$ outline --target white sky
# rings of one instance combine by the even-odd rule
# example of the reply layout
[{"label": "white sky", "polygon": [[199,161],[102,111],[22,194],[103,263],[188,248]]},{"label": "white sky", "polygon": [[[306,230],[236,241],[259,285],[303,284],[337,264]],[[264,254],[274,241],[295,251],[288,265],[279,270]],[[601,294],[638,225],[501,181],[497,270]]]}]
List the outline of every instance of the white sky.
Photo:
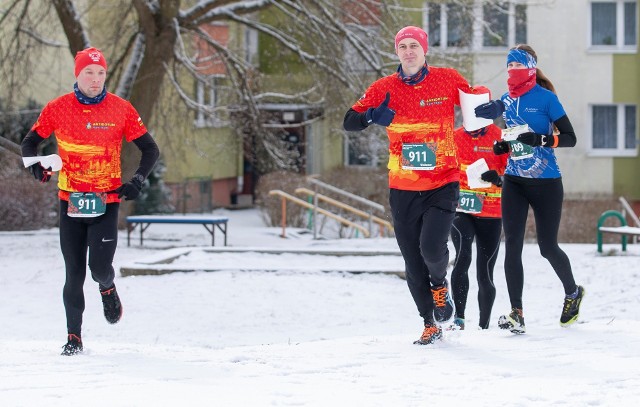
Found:
[{"label": "white sky", "polygon": [[[84,354],[70,358],[58,355],[67,338],[62,298],[64,267],[56,229],[31,232],[0,232],[0,406],[268,406],[355,406],[475,405],[479,406],[623,406],[635,404],[640,396],[640,246],[630,244],[627,255],[619,254],[620,244],[605,247],[618,250],[617,256],[598,256],[595,244],[561,245],[570,256],[577,282],[587,288],[579,322],[567,330],[558,324],[564,294],[559,280],[533,244],[524,249],[525,271],[524,314],[528,333],[519,337],[496,328],[497,317],[509,309],[501,252],[495,271],[497,294],[490,330],[478,331],[477,289],[474,264],[470,271],[471,288],[467,310],[467,331],[447,332],[442,342],[429,346],[412,345],[423,329],[404,279],[377,273],[356,275],[335,270],[403,270],[402,257],[390,255],[371,257],[334,257],[291,254],[223,254],[197,250],[175,261],[172,266],[221,269],[216,272],[195,272],[115,278],[125,311],[122,321],[110,326],[104,319],[96,283],[88,277],[85,286],[86,306],[83,329]],[[288,239],[279,238],[280,229],[263,227],[255,210],[215,212],[229,217],[229,244],[233,247],[398,250],[394,239],[313,240],[309,234],[291,233]],[[126,232],[121,232],[115,268],[163,256],[167,247],[210,244],[210,237],[201,225],[151,225],[145,234],[145,246],[126,247]]]}]

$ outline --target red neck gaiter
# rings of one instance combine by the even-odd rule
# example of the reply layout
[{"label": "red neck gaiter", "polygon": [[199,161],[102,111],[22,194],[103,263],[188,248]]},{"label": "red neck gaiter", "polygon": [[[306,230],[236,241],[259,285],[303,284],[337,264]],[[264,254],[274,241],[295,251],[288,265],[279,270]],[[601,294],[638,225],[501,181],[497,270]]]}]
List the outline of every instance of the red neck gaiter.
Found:
[{"label": "red neck gaiter", "polygon": [[529,69],[512,69],[507,72],[509,76],[508,81],[509,97],[516,98],[522,96],[536,85],[536,68]]}]

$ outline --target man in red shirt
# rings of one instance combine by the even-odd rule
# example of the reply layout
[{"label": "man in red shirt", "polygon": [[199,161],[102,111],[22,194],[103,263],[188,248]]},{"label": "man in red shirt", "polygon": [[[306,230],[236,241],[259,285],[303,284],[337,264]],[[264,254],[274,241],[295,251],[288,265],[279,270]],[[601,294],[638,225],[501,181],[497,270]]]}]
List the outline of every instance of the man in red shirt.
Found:
[{"label": "man in red shirt", "polygon": [[[22,142],[22,157],[36,157],[38,144],[52,135],[56,137],[59,155],[63,165],[58,177],[60,208],[60,242],[66,270],[66,277],[63,294],[67,323],[67,343],[63,348],[62,355],[73,355],[83,351],[81,336],[82,315],[85,307],[83,288],[88,260],[92,279],[98,283],[102,299],[105,318],[111,324],[117,323],[122,315],[122,305],[114,283],[115,274],[112,264],[117,244],[117,225],[120,198],[131,200],[137,198],[159,155],[158,148],[133,106],[127,101],[105,90],[107,63],[101,51],[95,48],[88,48],[77,53],[75,60],[75,74],[77,81],[72,92],[52,100],[45,106],[36,122]],[[123,137],[137,146],[142,153],[139,167],[130,181],[122,184],[120,157]],[[30,167],[31,174],[42,183],[51,180],[51,168],[44,169],[38,161]]]},{"label": "man in red shirt", "polygon": [[[454,267],[451,273],[451,289],[455,307],[455,320],[449,329],[465,329],[465,312],[469,288],[469,280],[468,271],[472,261],[472,243],[476,241],[476,271],[478,286],[478,302],[480,312],[478,326],[482,329],[488,329],[490,317],[496,293],[493,281],[493,272],[499,249],[502,229],[501,210],[501,191],[502,179],[507,163],[505,155],[494,155],[493,144],[502,140],[502,130],[492,123],[487,126],[473,131],[468,131],[463,127],[456,129],[455,134],[460,165],[460,196],[458,210],[451,229],[451,238],[456,251]],[[478,180],[470,181],[467,170],[480,159],[484,160],[489,169],[480,175],[480,179],[487,183],[483,185],[476,184]],[[473,88],[475,94],[490,93],[486,87],[477,86]]]},{"label": "man in red shirt", "polygon": [[454,138],[454,107],[459,104],[459,90],[468,92],[470,88],[466,80],[454,69],[428,66],[425,56],[428,50],[427,34],[419,27],[407,26],[400,30],[395,37],[395,47],[400,63],[396,73],[375,81],[345,115],[344,128],[348,131],[360,131],[373,124],[386,127],[389,140],[389,173],[390,203],[396,238],[405,262],[407,282],[414,301],[424,322],[424,331],[415,344],[430,344],[442,337],[442,330],[436,322],[445,322],[451,318],[454,306],[449,291],[446,273],[449,256],[447,243],[459,196],[459,169]]}]

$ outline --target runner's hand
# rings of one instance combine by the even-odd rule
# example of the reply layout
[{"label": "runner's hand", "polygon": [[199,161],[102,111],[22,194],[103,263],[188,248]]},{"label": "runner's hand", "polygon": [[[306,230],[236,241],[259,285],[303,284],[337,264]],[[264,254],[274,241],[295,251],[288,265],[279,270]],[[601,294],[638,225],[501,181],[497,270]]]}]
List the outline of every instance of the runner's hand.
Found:
[{"label": "runner's hand", "polygon": [[504,104],[501,100],[497,99],[477,106],[474,110],[476,117],[484,118],[489,119],[494,119],[500,116],[505,110]]},{"label": "runner's hand", "polygon": [[546,146],[549,139],[549,137],[545,135],[538,134],[533,132],[526,132],[518,135],[517,140],[522,143],[532,146]]},{"label": "runner's hand", "polygon": [[52,166],[46,169],[38,162],[29,167],[29,169],[34,178],[38,180],[42,183],[45,183],[50,181],[52,173]]},{"label": "runner's hand", "polygon": [[365,115],[366,120],[368,125],[374,123],[385,127],[389,126],[392,122],[396,112],[388,107],[390,99],[390,94],[388,91],[384,100],[378,107],[368,109]]},{"label": "runner's hand", "polygon": [[481,174],[481,179],[484,181],[489,182],[499,187],[503,186],[502,185],[502,179],[497,172],[497,171],[493,170],[489,170]]},{"label": "runner's hand", "polygon": [[125,197],[125,200],[133,200],[137,198],[141,192],[143,179],[142,175],[136,174],[130,181],[122,185],[115,190],[116,193],[118,193],[118,198]]},{"label": "runner's hand", "polygon": [[499,141],[494,143],[493,147],[493,151],[495,155],[500,155],[505,154],[510,152],[510,146],[508,142],[506,141]]}]

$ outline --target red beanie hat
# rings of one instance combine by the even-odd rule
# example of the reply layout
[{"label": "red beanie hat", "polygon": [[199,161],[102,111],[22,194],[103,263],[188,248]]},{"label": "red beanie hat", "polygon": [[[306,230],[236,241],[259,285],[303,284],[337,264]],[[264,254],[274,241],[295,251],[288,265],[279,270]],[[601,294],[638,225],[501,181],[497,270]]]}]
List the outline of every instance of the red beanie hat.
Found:
[{"label": "red beanie hat", "polygon": [[75,59],[75,76],[77,77],[82,70],[87,66],[92,64],[96,64],[102,66],[106,71],[107,67],[107,64],[103,54],[99,49],[91,47],[92,48],[87,48],[81,51],[77,52]]},{"label": "red beanie hat", "polygon": [[428,37],[426,32],[418,27],[412,26],[408,26],[403,28],[396,34],[395,41],[395,48],[397,52],[399,42],[407,38],[411,38],[417,40],[423,49],[425,56],[428,50]]}]

